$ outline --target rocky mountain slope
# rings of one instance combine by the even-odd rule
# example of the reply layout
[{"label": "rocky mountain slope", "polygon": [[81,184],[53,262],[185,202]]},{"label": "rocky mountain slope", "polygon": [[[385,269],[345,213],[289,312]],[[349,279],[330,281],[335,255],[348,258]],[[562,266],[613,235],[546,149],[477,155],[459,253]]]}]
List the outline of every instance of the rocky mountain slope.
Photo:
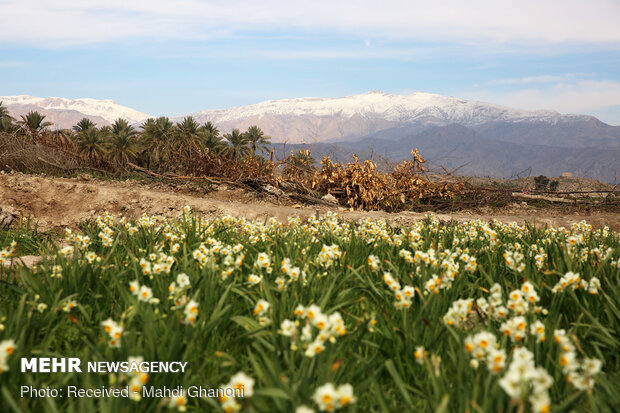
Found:
[{"label": "rocky mountain slope", "polygon": [[111,100],[101,100],[86,98],[72,100],[58,97],[42,98],[25,95],[18,96],[0,96],[0,102],[9,109],[10,113],[17,119],[32,110],[38,111],[46,116],[47,120],[53,122],[56,128],[69,128],[85,117],[90,118],[99,126],[107,125],[122,117],[133,124],[139,124],[151,116],[146,114],[118,104]]},{"label": "rocky mountain slope", "polygon": [[[566,115],[550,110],[529,111],[421,92],[403,96],[375,91],[367,93],[336,98],[304,98],[275,100],[227,109],[202,111],[191,114],[200,122],[212,121],[225,133],[235,128],[244,130],[251,125],[258,125],[271,137],[279,154],[284,149],[281,143],[310,145],[318,158],[329,153],[344,160],[356,152],[362,159],[379,155],[389,161],[407,158],[412,147],[418,147],[425,156],[436,164],[450,169],[459,168],[465,174],[509,177],[522,171],[538,174],[553,175],[568,172],[614,183],[620,176],[620,126],[607,125],[594,117],[583,115]],[[86,115],[101,127],[120,117],[138,125],[150,116],[117,104],[110,100],[49,98],[39,98],[24,95],[0,98],[16,118],[30,110],[39,110],[58,128],[69,128]]]},{"label": "rocky mountain slope", "polygon": [[[479,127],[505,125],[533,125],[551,128],[577,125],[581,128],[605,128],[605,124],[590,116],[576,115],[562,115],[558,112],[546,110],[533,111],[519,110],[482,102],[471,101],[429,93],[419,92],[404,96],[375,91],[369,93],[330,99],[316,98],[282,99],[226,109],[197,112],[191,115],[201,121],[211,120],[225,130],[236,128],[244,129],[253,124],[257,124],[277,142],[287,141],[291,143],[306,142],[319,142],[329,140],[349,140],[397,127],[420,130],[431,127],[457,124],[469,127]],[[620,128],[611,127],[614,131],[605,133],[620,139]]]}]

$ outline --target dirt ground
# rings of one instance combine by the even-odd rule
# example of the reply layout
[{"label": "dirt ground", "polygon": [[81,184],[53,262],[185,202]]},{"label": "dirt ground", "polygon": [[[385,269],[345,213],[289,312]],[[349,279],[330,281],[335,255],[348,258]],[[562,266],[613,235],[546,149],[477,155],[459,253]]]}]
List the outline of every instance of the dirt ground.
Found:
[{"label": "dirt ground", "polygon": [[[353,211],[334,205],[334,207],[300,205],[274,195],[266,197],[243,189],[222,185],[212,191],[205,193],[153,183],[141,183],[137,181],[101,181],[86,175],[78,178],[60,178],[47,176],[0,172],[0,210],[10,211],[19,218],[30,217],[36,220],[42,229],[56,229],[64,227],[76,227],[79,222],[94,218],[106,211],[134,218],[144,213],[151,215],[178,216],[186,204],[204,216],[211,217],[226,214],[262,220],[273,216],[284,223],[289,215],[304,218],[331,210],[339,213],[342,218],[356,220],[363,218],[385,219],[394,224],[407,224],[423,218],[425,213],[402,212],[397,213]],[[568,226],[574,222],[584,220],[596,227],[609,226],[616,231],[620,230],[620,213],[600,212],[568,214],[560,209],[539,209],[517,202],[501,209],[484,208],[473,211],[461,211],[449,214],[436,214],[443,221],[463,221],[475,219],[489,220],[494,218],[504,222],[515,222],[522,224],[526,221],[536,225]]]}]

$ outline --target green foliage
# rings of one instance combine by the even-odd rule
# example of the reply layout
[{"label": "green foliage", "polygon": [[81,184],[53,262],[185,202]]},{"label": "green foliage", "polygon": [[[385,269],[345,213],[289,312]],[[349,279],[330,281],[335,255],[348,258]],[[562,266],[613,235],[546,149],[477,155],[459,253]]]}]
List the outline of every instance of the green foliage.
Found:
[{"label": "green foliage", "polygon": [[549,190],[552,191],[557,191],[557,189],[559,185],[559,181],[555,180],[549,183]]},{"label": "green foliage", "polygon": [[254,125],[250,126],[244,134],[250,147],[252,156],[255,156],[258,149],[264,152],[268,147],[271,144],[269,136],[265,136],[263,131],[258,126]]},{"label": "green foliage", "polygon": [[118,119],[112,126],[109,140],[106,142],[108,158],[118,166],[124,170],[129,162],[133,161],[137,154],[138,149],[137,132],[133,126],[130,126],[126,120]]},{"label": "green foliage", "polygon": [[224,149],[225,145],[222,140],[222,137],[220,137],[220,131],[212,122],[208,121],[202,126],[205,132],[205,147],[210,151],[216,153],[220,153]]},{"label": "green foliage", "polygon": [[53,124],[50,122],[44,121],[45,116],[36,111],[29,111],[26,115],[22,115],[21,119],[18,123],[23,129],[28,136],[36,143],[37,139],[41,134],[43,132]]},{"label": "green foliage", "polygon": [[14,123],[15,119],[10,115],[7,107],[3,106],[3,102],[0,100],[0,133],[13,133],[18,129]]},{"label": "green foliage", "polygon": [[245,134],[240,132],[236,127],[232,132],[224,135],[224,137],[228,142],[230,144],[223,149],[223,154],[233,159],[240,159],[248,155],[249,151],[249,142],[248,138]]},{"label": "green foliage", "polygon": [[288,179],[299,182],[302,182],[311,178],[316,171],[315,160],[311,155],[310,150],[299,150],[296,152],[291,151],[290,155],[284,160],[283,176]]},{"label": "green foliage", "polygon": [[541,175],[534,178],[535,186],[536,190],[546,190],[548,186],[549,182],[549,180],[546,176],[542,175]]},{"label": "green foliage", "polygon": [[[13,236],[18,240],[16,254],[36,251],[44,258],[37,268],[0,267],[0,341],[15,339],[15,348],[0,376],[2,411],[86,411],[156,411],[169,401],[151,397],[136,401],[124,399],[19,398],[20,386],[51,387],[125,387],[131,378],[122,374],[71,373],[19,373],[20,357],[79,357],[83,364],[89,361],[124,361],[136,355],[147,361],[187,361],[189,369],[183,374],[150,373],[145,385],[158,388],[197,385],[216,387],[227,384],[239,370],[255,380],[253,395],[238,402],[245,412],[292,412],[302,404],[318,409],[312,395],[323,384],[352,385],[356,401],[338,411],[380,412],[391,411],[494,411],[513,412],[530,411],[533,387],[525,386],[521,397],[511,398],[500,384],[519,348],[531,352],[535,366],[543,369],[553,378],[549,392],[552,411],[613,411],[620,403],[619,382],[620,280],[618,234],[608,230],[594,231],[584,223],[562,230],[473,222],[446,227],[433,217],[408,227],[391,227],[381,221],[339,222],[333,214],[303,223],[294,219],[285,227],[272,220],[261,223],[224,217],[208,221],[187,213],[174,222],[145,216],[138,223],[107,215],[83,224],[79,234],[68,233],[65,241],[54,243],[26,224],[14,233],[0,233],[0,248],[6,251]],[[524,294],[526,279],[540,299],[523,313],[527,323],[524,337],[518,342],[503,334],[502,323],[517,315],[511,309],[503,319],[487,308],[491,291],[498,288],[505,303],[516,289]],[[563,351],[554,338],[554,331],[564,329],[579,361],[594,357],[603,361],[602,372],[593,377],[592,390],[580,390],[566,380],[560,360]],[[482,358],[477,369],[471,367],[472,354],[465,351],[468,337],[484,332],[493,336],[508,359],[497,373]],[[344,329],[336,330],[331,320],[323,351],[305,354],[311,343],[303,338],[302,327],[317,340],[322,330],[308,315],[313,304],[326,316],[341,315]],[[448,324],[446,314],[458,299],[471,299],[463,324]],[[217,399],[188,398],[189,411],[223,411]],[[556,291],[566,273],[576,273],[589,287]],[[117,348],[103,324],[111,319],[123,329]],[[155,300],[142,300],[129,287],[134,281],[151,291]],[[546,340],[541,341],[529,330],[536,320],[543,324]],[[295,334],[286,337],[282,330],[284,320],[296,321]],[[271,304],[263,314],[256,310],[259,299]],[[408,299],[397,299],[410,286],[416,291]],[[385,274],[389,273],[400,288],[393,289]],[[189,285],[182,287],[180,274],[187,274]],[[299,305],[305,306],[305,315],[294,315]],[[601,287],[589,294],[597,277]],[[190,300],[194,300],[197,312],[189,312]],[[261,282],[249,282],[252,274]]]},{"label": "green foliage", "polygon": [[92,127],[96,127],[96,126],[93,121],[88,118],[83,118],[75,125],[74,125],[72,129],[77,133],[79,133],[88,129]]},{"label": "green foliage", "polygon": [[108,129],[101,129],[101,130],[94,126],[91,126],[86,129],[79,131],[76,136],[76,140],[78,151],[79,153],[95,164],[97,164],[103,159],[106,152],[106,140],[108,133]]},{"label": "green foliage", "polygon": [[148,166],[157,166],[157,171],[161,170],[163,163],[167,161],[173,144],[173,139],[175,132],[173,123],[166,117],[160,117],[156,119],[149,118],[141,126],[142,131],[141,138],[143,150],[146,156]]}]

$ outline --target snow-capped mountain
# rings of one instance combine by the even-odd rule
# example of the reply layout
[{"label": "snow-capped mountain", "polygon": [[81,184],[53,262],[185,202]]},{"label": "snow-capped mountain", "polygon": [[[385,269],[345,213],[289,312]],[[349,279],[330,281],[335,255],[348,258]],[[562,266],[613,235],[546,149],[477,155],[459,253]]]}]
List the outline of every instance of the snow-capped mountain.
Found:
[{"label": "snow-capped mountain", "polygon": [[73,100],[59,97],[43,98],[26,95],[20,95],[18,96],[4,96],[0,97],[0,101],[12,112],[19,112],[20,115],[30,110],[37,110],[47,112],[47,118],[53,122],[57,128],[71,127],[75,122],[66,126],[66,118],[72,119],[81,115],[98,119],[100,124],[106,124],[114,122],[117,118],[122,118],[136,124],[142,122],[151,116],[119,104],[111,100],[100,100],[88,98],[77,99]]},{"label": "snow-capped mountain", "polygon": [[[409,95],[398,95],[375,91],[367,93],[335,98],[318,98],[312,97],[274,100],[226,109],[196,112],[191,115],[201,123],[212,121],[224,134],[235,128],[243,130],[252,125],[258,125],[274,142],[307,143],[330,141],[348,141],[366,137],[400,137],[432,128],[456,124],[492,135],[497,139],[517,143],[542,144],[566,147],[620,147],[620,127],[608,126],[592,116],[576,115],[565,115],[549,110],[530,111],[510,108],[493,104],[422,92],[416,92]],[[111,100],[50,98],[41,98],[22,95],[0,97],[13,116],[17,118],[31,110],[38,110],[57,128],[69,128],[77,123],[82,117],[88,117],[100,126],[109,124],[118,118],[127,119],[131,124],[138,125],[151,116],[117,104]],[[180,121],[183,117],[175,117],[172,121]]]},{"label": "snow-capped mountain", "polygon": [[351,117],[356,116],[381,118],[387,121],[396,122],[458,123],[467,126],[472,126],[492,121],[508,121],[513,122],[537,120],[553,122],[561,116],[558,112],[545,110],[529,111],[514,109],[482,102],[471,101],[422,92],[416,92],[409,95],[399,95],[384,93],[379,90],[367,93],[336,98],[317,98],[311,97],[292,99],[273,100],[251,105],[241,106],[228,109],[197,112],[194,116],[206,116],[217,122],[235,121],[244,118],[269,115],[296,116],[305,115]]},{"label": "snow-capped mountain", "polygon": [[471,101],[422,92],[418,92],[407,95],[397,95],[375,91],[367,93],[336,98],[304,98],[275,100],[221,110],[210,110],[193,113],[194,117],[201,122],[212,121],[222,130],[229,130],[233,128],[244,129],[251,125],[258,125],[276,142],[313,142],[331,140],[348,140],[371,135],[387,129],[405,127],[420,130],[430,127],[458,124],[468,127],[476,127],[491,123],[542,123],[551,125],[595,118],[578,115],[562,115],[555,111],[547,110],[527,111],[481,102]]},{"label": "snow-capped mountain", "polygon": [[[256,124],[270,137],[278,156],[286,154],[299,143],[308,143],[316,156],[329,155],[346,161],[355,152],[363,158],[375,154],[390,160],[407,159],[412,148],[418,147],[429,161],[442,164],[449,168],[463,167],[461,173],[506,176],[531,168],[532,173],[557,174],[567,171],[612,182],[616,180],[615,171],[620,170],[620,126],[610,126],[591,116],[579,115],[565,115],[549,110],[529,111],[421,92],[403,96],[376,91],[363,94],[334,98],[305,98],[274,100],[226,109],[196,112],[191,115],[201,123],[211,121],[225,134],[236,128],[243,130]],[[38,111],[54,124],[53,128],[70,128],[85,116],[100,126],[108,125],[118,118],[123,118],[137,126],[151,116],[106,100],[87,99],[41,98],[23,95],[0,97],[12,116],[18,119],[32,109]],[[183,116],[170,119],[178,123]]]}]

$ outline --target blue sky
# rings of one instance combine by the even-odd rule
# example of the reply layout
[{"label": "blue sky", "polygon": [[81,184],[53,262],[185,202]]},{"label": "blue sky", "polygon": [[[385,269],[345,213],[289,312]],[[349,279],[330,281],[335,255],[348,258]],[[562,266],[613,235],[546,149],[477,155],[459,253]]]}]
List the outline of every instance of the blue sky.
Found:
[{"label": "blue sky", "polygon": [[181,115],[197,111],[254,103],[270,99],[310,96],[334,97],[376,90],[401,94],[422,91],[479,100],[525,109],[554,109],[564,113],[591,113],[609,124],[620,124],[620,1],[536,0],[503,1],[495,0],[460,0],[311,1],[209,1],[55,0],[0,0],[0,95],[20,95],[105,98],[152,115]]}]

